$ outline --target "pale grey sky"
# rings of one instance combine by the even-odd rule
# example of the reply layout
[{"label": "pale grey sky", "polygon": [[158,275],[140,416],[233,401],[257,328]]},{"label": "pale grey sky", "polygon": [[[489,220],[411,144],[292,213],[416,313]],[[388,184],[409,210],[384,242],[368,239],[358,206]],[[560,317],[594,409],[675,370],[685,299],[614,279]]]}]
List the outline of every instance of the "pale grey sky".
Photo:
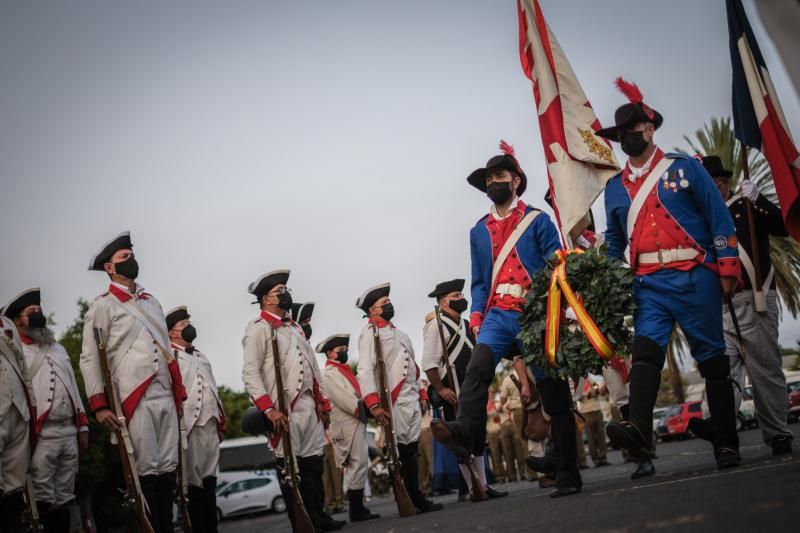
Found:
[{"label": "pale grey sky", "polygon": [[[80,1],[0,2],[0,303],[31,286],[42,286],[46,311],[55,311],[59,332],[75,319],[77,298],[93,298],[108,286],[105,276],[85,269],[99,246],[122,230],[130,230],[141,267],[140,282],[168,308],[188,304],[199,334],[197,345],[211,357],[219,382],[241,390],[241,338],[246,322],[257,314],[246,286],[265,271],[288,267],[296,301],[316,301],[313,342],[339,331],[357,335],[364,322],[353,302],[368,286],[391,280],[399,327],[411,334],[420,357],[422,320],[432,305],[425,295],[440,280],[469,276],[468,229],[489,208],[487,199],[464,182],[468,173],[494,155],[500,137],[514,145],[531,182],[523,199],[540,207],[547,183],[531,88],[518,63],[516,1],[208,1]],[[730,62],[723,0],[615,1],[541,0],[542,9],[604,125],[624,99],[611,84],[617,74],[639,83],[648,102],[666,117],[656,141],[670,149],[713,116],[730,115]],[[749,1],[745,2],[795,138],[800,136],[800,103]],[[800,322],[787,320],[781,327],[781,342],[792,346],[800,336]],[[594,212],[603,228],[602,199]]]}]

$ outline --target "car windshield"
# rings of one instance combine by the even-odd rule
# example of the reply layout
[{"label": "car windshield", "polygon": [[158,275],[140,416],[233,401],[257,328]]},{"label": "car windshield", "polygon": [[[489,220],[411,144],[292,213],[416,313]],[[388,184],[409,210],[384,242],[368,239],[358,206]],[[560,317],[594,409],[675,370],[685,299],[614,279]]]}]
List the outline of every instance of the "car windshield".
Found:
[{"label": "car windshield", "polygon": [[681,405],[676,405],[671,407],[670,406],[667,416],[676,416],[680,415],[681,411]]}]

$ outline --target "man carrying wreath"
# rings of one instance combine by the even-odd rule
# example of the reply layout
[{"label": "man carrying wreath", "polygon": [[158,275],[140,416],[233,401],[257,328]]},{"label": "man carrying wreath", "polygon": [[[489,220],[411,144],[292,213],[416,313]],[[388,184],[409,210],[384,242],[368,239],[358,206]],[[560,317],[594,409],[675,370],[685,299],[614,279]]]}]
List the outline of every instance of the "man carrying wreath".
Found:
[{"label": "man carrying wreath", "polygon": [[[435,419],[430,425],[435,438],[454,452],[461,461],[484,454],[486,435],[488,389],[501,358],[512,359],[522,382],[522,397],[527,402],[531,394],[524,363],[521,358],[522,341],[516,337],[520,331],[519,317],[534,274],[545,267],[547,258],[561,248],[557,230],[547,215],[519,200],[527,185],[527,179],[516,158],[512,147],[501,140],[500,146],[502,154],[491,158],[484,168],[476,169],[467,179],[468,183],[486,194],[493,203],[488,213],[477,222],[470,232],[472,273],[470,326],[477,339],[460,391],[456,421],[445,422]],[[576,443],[569,386],[565,380],[548,378],[534,367],[534,373],[545,411],[551,416],[551,433],[558,456],[556,463],[556,488],[551,498],[580,493],[582,482],[576,463]]]}]

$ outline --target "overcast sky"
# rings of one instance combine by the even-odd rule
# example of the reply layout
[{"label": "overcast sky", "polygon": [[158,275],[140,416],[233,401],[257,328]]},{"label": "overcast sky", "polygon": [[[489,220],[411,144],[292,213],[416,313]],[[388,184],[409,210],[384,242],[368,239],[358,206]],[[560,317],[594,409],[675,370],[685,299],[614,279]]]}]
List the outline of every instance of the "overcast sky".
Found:
[{"label": "overcast sky", "polygon": [[[124,230],[130,230],[141,269],[140,281],[166,308],[187,304],[198,331],[197,345],[209,355],[219,382],[241,390],[241,338],[247,321],[258,314],[246,287],[265,271],[289,267],[295,301],[316,301],[313,343],[339,331],[357,335],[364,322],[354,300],[369,286],[391,280],[398,326],[410,334],[420,358],[422,321],[433,303],[425,296],[438,281],[469,276],[468,229],[489,209],[487,198],[466,184],[465,177],[495,153],[501,137],[513,144],[531,182],[523,199],[541,208],[547,182],[531,87],[520,69],[515,1],[196,1],[187,2],[123,1],[1,2],[0,16],[0,303],[31,286],[42,286],[45,311],[54,312],[59,333],[75,319],[77,298],[93,298],[107,288],[107,277],[85,269],[100,245]],[[611,84],[618,74],[638,83],[648,103],[666,117],[656,142],[670,149],[712,117],[730,115],[730,63],[724,1],[541,1],[542,9],[604,125],[624,99]],[[800,105],[768,37],[763,31],[751,2],[745,2],[795,139],[800,137]],[[800,336],[800,322],[788,320],[781,326],[781,343],[792,346]],[[595,210],[599,228],[605,227],[601,198]]]}]

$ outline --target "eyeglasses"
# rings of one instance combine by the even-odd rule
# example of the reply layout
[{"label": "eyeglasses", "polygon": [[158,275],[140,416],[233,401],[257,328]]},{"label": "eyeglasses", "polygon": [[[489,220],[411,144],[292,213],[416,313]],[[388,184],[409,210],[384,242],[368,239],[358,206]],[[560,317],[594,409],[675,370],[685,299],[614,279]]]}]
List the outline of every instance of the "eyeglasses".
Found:
[{"label": "eyeglasses", "polygon": [[268,294],[268,296],[278,296],[281,294],[290,293],[293,291],[292,290],[286,287],[282,287],[278,289],[275,292],[271,291]]}]

